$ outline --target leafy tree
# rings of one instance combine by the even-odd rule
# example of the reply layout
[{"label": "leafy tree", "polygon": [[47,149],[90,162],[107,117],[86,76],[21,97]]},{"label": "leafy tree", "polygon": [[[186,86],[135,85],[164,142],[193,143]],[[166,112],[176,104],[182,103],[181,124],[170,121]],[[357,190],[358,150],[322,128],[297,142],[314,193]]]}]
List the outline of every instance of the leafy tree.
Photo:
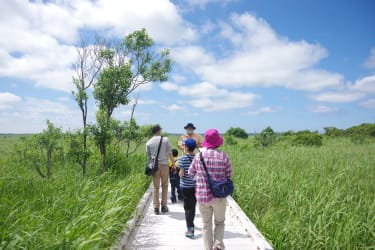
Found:
[{"label": "leafy tree", "polygon": [[276,135],[272,128],[269,125],[268,127],[262,130],[260,134],[255,137],[256,143],[262,145],[263,147],[267,147],[270,146],[275,143],[276,139]]},{"label": "leafy tree", "polygon": [[[33,167],[42,178],[47,178],[49,179],[52,175],[52,171],[54,159],[54,153],[61,153],[62,148],[61,143],[62,134],[60,128],[56,128],[50,121],[47,121],[47,129],[43,130],[41,133],[33,135],[29,137],[25,137],[22,139],[22,143],[16,146],[14,158],[20,164],[30,167]],[[46,169],[43,172],[43,166]]]},{"label": "leafy tree", "polygon": [[334,137],[343,136],[345,132],[344,130],[333,127],[326,127],[324,128],[325,132],[325,135],[332,137]]},{"label": "leafy tree", "polygon": [[375,137],[375,123],[369,124],[371,123],[365,123],[363,124],[349,128],[345,131],[346,134],[350,136],[356,135],[360,135],[367,136]]},{"label": "leafy tree", "polygon": [[73,82],[76,88],[72,93],[82,113],[83,131],[80,135],[82,139],[81,144],[77,139],[79,138],[72,137],[72,145],[78,153],[73,155],[76,162],[81,166],[83,175],[87,174],[86,173],[86,163],[89,156],[87,145],[87,139],[88,135],[87,122],[88,108],[87,104],[88,100],[88,96],[87,89],[94,85],[96,81],[103,64],[103,60],[100,56],[100,52],[103,48],[102,43],[97,40],[98,42],[92,46],[88,46],[83,40],[81,43],[81,47],[77,48],[77,59],[73,67],[75,71],[75,75],[73,78]]},{"label": "leafy tree", "polygon": [[239,138],[247,139],[248,138],[248,134],[244,129],[237,127],[236,128],[232,128],[228,129],[226,133],[227,135]]},{"label": "leafy tree", "polygon": [[94,87],[94,96],[99,106],[97,114],[97,127],[93,128],[95,139],[100,151],[102,158],[101,167],[101,171],[106,170],[106,146],[112,142],[114,133],[110,130],[117,126],[112,117],[113,112],[119,105],[128,105],[130,94],[140,86],[156,81],[165,81],[171,68],[171,61],[169,57],[169,50],[164,50],[157,54],[155,53],[153,48],[154,42],[148,35],[144,29],[129,34],[116,48],[108,48],[101,51],[101,57],[104,63],[104,67],[100,74],[97,82]]}]

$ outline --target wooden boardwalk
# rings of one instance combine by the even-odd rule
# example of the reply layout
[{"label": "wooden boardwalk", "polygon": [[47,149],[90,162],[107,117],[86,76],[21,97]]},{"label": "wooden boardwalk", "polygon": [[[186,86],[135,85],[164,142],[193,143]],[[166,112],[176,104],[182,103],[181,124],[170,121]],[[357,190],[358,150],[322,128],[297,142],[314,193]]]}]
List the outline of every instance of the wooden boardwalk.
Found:
[{"label": "wooden boardwalk", "polygon": [[[203,249],[203,241],[201,217],[197,205],[195,221],[195,239],[190,239],[184,236],[186,228],[184,215],[183,202],[173,204],[169,201],[168,205],[169,209],[168,213],[157,215],[153,213],[151,185],[139,204],[133,219],[127,222],[128,229],[124,233],[115,249],[138,250],[144,249],[161,250],[190,250]],[[228,197],[225,226],[224,243],[227,250],[235,249],[236,250],[242,250],[263,249],[268,250],[272,248],[242,211],[234,200],[230,197]]]}]

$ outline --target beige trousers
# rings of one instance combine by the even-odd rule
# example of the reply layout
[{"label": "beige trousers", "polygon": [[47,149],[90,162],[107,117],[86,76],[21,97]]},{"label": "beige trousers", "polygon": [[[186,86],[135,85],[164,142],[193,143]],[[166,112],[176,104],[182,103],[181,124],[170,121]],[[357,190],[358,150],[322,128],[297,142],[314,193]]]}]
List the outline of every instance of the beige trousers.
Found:
[{"label": "beige trousers", "polygon": [[[209,250],[213,249],[217,247],[224,250],[225,248],[223,241],[224,235],[224,226],[226,206],[227,201],[226,198],[221,198],[214,200],[208,204],[199,204],[199,209],[201,214],[203,225],[203,229],[204,249]],[[213,225],[212,220],[214,216],[214,223],[215,227],[213,232]]]},{"label": "beige trousers", "polygon": [[153,204],[154,208],[160,208],[160,204],[159,193],[160,184],[161,182],[162,192],[162,196],[161,203],[162,207],[167,205],[168,195],[168,191],[169,171],[169,167],[166,165],[159,165],[157,172],[153,175]]}]

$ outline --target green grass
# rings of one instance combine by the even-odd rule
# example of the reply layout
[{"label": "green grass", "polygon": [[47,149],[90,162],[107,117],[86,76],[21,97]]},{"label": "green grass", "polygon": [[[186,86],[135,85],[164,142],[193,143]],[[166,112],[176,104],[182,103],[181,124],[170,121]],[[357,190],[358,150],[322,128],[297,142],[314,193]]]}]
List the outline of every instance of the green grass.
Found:
[{"label": "green grass", "polygon": [[375,242],[375,143],[360,145],[353,144],[347,139],[325,140],[323,147],[293,147],[284,144],[265,149],[252,147],[250,139],[232,147],[227,145],[223,148],[231,157],[234,170],[234,181],[236,185],[234,197],[245,212],[276,249],[374,249]]},{"label": "green grass", "polygon": [[122,174],[106,173],[99,176],[92,174],[86,177],[82,177],[80,169],[70,164],[55,166],[53,180],[44,180],[37,175],[34,169],[22,168],[15,163],[1,158],[0,163],[2,174],[0,178],[0,249],[109,249],[120,236],[126,222],[129,218],[149,184],[150,179],[145,176],[143,166],[144,157],[135,155],[128,159],[123,168]]},{"label": "green grass", "polygon": [[[324,140],[323,147],[292,147],[285,141],[266,149],[253,147],[253,137],[246,140],[240,140],[238,145],[224,145],[222,149],[228,153],[232,161],[234,172],[235,192],[233,196],[248,216],[276,249],[375,249],[375,141],[364,144],[354,144],[348,139],[340,139]],[[26,168],[6,159],[17,138],[13,136],[0,137],[0,169],[2,173],[0,179],[0,249],[108,249],[115,244],[125,224],[151,180],[144,175],[144,147],[139,149],[138,155],[132,155],[116,173],[108,173],[96,176],[98,158],[93,158],[89,163],[89,174],[84,179],[78,166],[66,162],[54,167],[53,179],[48,181],[41,179],[33,169]],[[177,136],[169,136],[173,148],[177,147]]]}]

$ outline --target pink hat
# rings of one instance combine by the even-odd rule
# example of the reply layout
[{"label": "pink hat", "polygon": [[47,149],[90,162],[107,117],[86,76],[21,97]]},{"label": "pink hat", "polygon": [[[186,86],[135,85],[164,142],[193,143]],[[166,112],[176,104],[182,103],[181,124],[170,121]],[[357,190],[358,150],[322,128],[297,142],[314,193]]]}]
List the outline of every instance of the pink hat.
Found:
[{"label": "pink hat", "polygon": [[219,132],[215,129],[210,129],[206,131],[205,135],[205,139],[202,144],[203,147],[210,148],[216,148],[222,145],[223,143],[223,139],[219,134]]}]

